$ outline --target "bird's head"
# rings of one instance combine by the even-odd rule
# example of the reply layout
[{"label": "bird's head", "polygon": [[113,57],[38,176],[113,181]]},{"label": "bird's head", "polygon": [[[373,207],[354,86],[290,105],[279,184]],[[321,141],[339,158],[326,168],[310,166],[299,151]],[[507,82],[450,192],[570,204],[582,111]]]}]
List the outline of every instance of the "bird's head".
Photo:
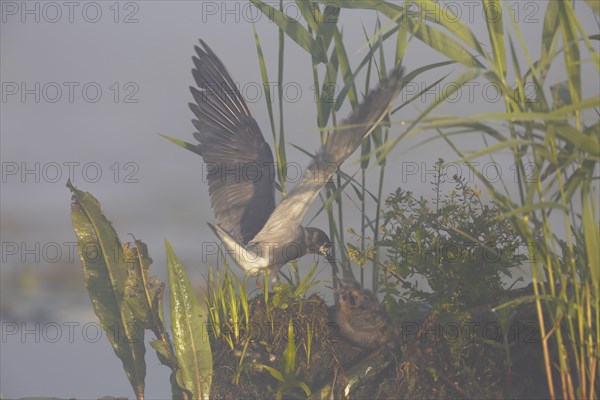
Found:
[{"label": "bird's head", "polygon": [[318,254],[326,258],[328,262],[334,266],[334,268],[337,268],[336,263],[334,247],[327,234],[318,228],[309,227],[305,229],[305,239],[307,246],[308,252],[315,254]]},{"label": "bird's head", "polygon": [[377,307],[378,301],[374,294],[370,290],[362,288],[357,281],[348,279],[340,279],[340,288],[336,290],[339,301],[340,308],[343,312],[352,313],[358,313],[372,311]]}]

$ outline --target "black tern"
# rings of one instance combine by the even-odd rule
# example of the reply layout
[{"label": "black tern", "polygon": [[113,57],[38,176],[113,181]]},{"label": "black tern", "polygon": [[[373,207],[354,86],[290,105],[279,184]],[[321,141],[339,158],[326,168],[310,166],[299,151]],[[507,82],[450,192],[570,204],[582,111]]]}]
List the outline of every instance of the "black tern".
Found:
[{"label": "black tern", "polygon": [[365,99],[336,130],[327,140],[304,172],[301,179],[279,204],[275,205],[275,165],[272,152],[250,112],[235,83],[218,57],[201,39],[201,48],[195,45],[194,68],[192,72],[197,87],[190,87],[195,103],[188,104],[196,117],[192,122],[198,131],[193,135],[198,141],[197,149],[206,164],[209,193],[217,225],[208,224],[224,245],[227,252],[241,268],[254,276],[267,269],[273,281],[279,270],[287,263],[309,253],[323,255],[337,272],[332,244],[327,234],[320,229],[301,225],[306,213],[321,189],[342,164],[385,117],[402,87],[402,70],[399,66],[391,72],[388,79],[368,95]]}]

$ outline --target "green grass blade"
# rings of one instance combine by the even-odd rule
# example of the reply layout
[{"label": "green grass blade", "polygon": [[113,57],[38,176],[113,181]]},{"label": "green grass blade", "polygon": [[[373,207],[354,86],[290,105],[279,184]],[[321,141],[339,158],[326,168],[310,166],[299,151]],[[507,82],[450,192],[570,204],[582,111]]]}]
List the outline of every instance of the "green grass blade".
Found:
[{"label": "green grass blade", "polygon": [[265,100],[266,104],[273,138],[276,140],[276,133],[272,103],[271,93],[270,89],[268,85],[269,82],[268,73],[266,69],[266,65],[259,37],[258,36],[255,25],[253,25],[253,30],[255,41],[259,64],[261,75],[263,82],[263,88],[265,95]]},{"label": "green grass blade", "polygon": [[542,210],[559,209],[564,210],[568,210],[565,206],[559,203],[546,201],[547,202],[531,203],[524,205],[526,206],[516,208],[510,211],[505,212],[504,216],[508,218],[515,216],[526,215],[535,211]]},{"label": "green grass blade", "polygon": [[518,58],[516,54],[516,50],[512,38],[509,37],[509,44],[512,64],[515,82],[517,86],[518,94],[518,100],[515,105],[516,105],[517,109],[522,111],[524,107],[523,107],[522,103],[525,102],[525,91],[524,89],[522,75],[518,61]]},{"label": "green grass blade", "polygon": [[493,59],[496,71],[498,76],[503,83],[505,82],[506,74],[506,62],[505,43],[503,22],[502,15],[502,3],[498,0],[483,0],[483,6],[488,33],[492,47]]},{"label": "green grass blade", "polygon": [[[425,15],[425,19],[434,23],[438,23],[464,42],[483,55],[483,52],[476,37],[466,23],[461,20],[460,17],[452,13],[452,8],[445,5],[445,4],[430,0],[424,0],[413,3],[419,5],[421,9],[421,13]],[[501,8],[498,8],[496,12],[501,12]]]},{"label": "green grass blade", "polygon": [[[339,93],[337,97],[336,111],[339,111],[345,99],[345,97],[351,89],[357,90],[354,86],[354,81],[361,71],[366,64],[368,71],[366,77],[365,84],[368,90],[368,86],[370,79],[370,68],[373,61],[373,55],[378,48],[380,41],[377,41],[371,48],[370,46],[368,53],[364,56],[362,60],[353,72],[351,78],[350,76],[343,78],[345,79],[344,86]],[[392,30],[383,35],[383,41],[384,41],[393,35],[397,30]],[[365,31],[365,36],[368,37],[368,36]]]},{"label": "green grass blade", "polygon": [[158,134],[168,140],[184,148],[185,149],[190,151],[196,154],[201,155],[198,146],[192,144],[175,138],[167,135],[162,134]]},{"label": "green grass blade", "polygon": [[581,99],[581,65],[580,54],[578,46],[578,36],[576,23],[572,20],[577,17],[573,16],[571,5],[565,2],[559,2],[559,19],[564,47],[565,63],[568,79],[572,103],[579,103]]},{"label": "green grass blade", "polygon": [[521,139],[509,139],[511,140],[506,140],[487,147],[478,151],[476,151],[462,158],[463,161],[470,161],[483,156],[492,154],[497,153],[501,150],[506,149],[510,149],[520,145],[529,145],[533,144],[530,141]]},{"label": "green grass blade", "polygon": [[255,27],[253,24],[253,29],[261,74],[265,96],[265,101],[268,113],[274,145],[276,160],[277,164],[278,186],[283,195],[285,195],[285,171],[283,167],[286,165],[285,146],[280,147],[275,126],[272,99],[270,93],[270,89],[268,85],[269,80],[266,68],[266,64],[262,50],[261,44]]},{"label": "green grass blade", "polygon": [[327,126],[334,104],[336,104],[336,93],[338,70],[338,59],[337,54],[334,50],[330,61],[326,66],[326,73],[323,80],[321,92],[319,100],[321,104],[321,112],[319,116],[318,124],[319,128],[323,128]]},{"label": "green grass blade", "polygon": [[326,63],[326,57],[325,50],[320,42],[314,40],[311,34],[300,24],[296,21],[292,20],[281,11],[259,0],[250,0],[262,13],[272,21],[295,42],[321,63]]},{"label": "green grass blade", "polygon": [[598,222],[598,216],[596,208],[597,204],[592,193],[593,192],[587,192],[583,200],[583,228],[589,267],[590,277],[591,277],[590,282],[595,289],[595,293],[600,297],[600,258],[598,249],[600,249],[600,232]]},{"label": "green grass blade", "polygon": [[296,348],[294,334],[294,329],[292,319],[290,317],[288,325],[288,332],[287,336],[288,340],[287,346],[284,352],[284,371],[285,375],[290,375],[294,374],[295,370],[296,362]]},{"label": "green grass blade", "polygon": [[[279,47],[278,50],[278,96],[279,118],[280,127],[279,134],[279,144],[274,148],[277,153],[278,167],[281,171],[281,177],[280,184],[283,189],[282,194],[285,195],[285,184],[287,180],[287,164],[285,132],[283,98],[283,91],[284,81],[283,83],[284,63],[285,35],[283,30],[279,29],[278,42]],[[283,0],[280,0],[280,9],[283,9]]]},{"label": "green grass blade", "polygon": [[539,69],[540,73],[538,78],[540,83],[543,84],[547,73],[555,56],[559,30],[555,28],[559,25],[559,2],[551,1],[548,3],[544,17],[541,46],[542,46],[542,51],[539,63]]},{"label": "green grass blade", "polygon": [[[432,48],[452,59],[468,67],[480,67],[481,65],[474,56],[471,55],[468,50],[446,32],[437,29],[421,20],[419,16],[411,17],[405,14],[403,8],[389,2],[365,0],[355,0],[337,3],[340,8],[367,9],[378,11],[393,20],[398,20],[399,24],[407,23],[409,28],[413,35]],[[443,11],[436,15],[438,20],[443,20],[443,25],[457,35],[464,41],[472,45],[473,48],[477,49],[477,43],[467,27],[456,16],[455,20],[440,18],[440,16],[448,16],[448,9],[444,7]],[[412,3],[420,7],[441,7],[432,1],[426,0],[425,3],[421,2]],[[423,12],[427,13],[428,8],[424,8]],[[319,1],[327,4],[327,1]]]},{"label": "green grass blade", "polygon": [[440,96],[421,113],[418,118],[407,127],[404,133],[386,142],[378,149],[375,151],[381,151],[381,157],[387,157],[387,155],[395,146],[400,140],[410,134],[413,128],[433,110],[445,101],[449,97],[450,97],[466,83],[474,80],[479,74],[479,69],[469,69],[462,74],[454,81],[455,85],[452,86],[451,90],[444,91],[442,96]]},{"label": "green grass blade", "polygon": [[[336,26],[336,28],[333,35],[337,56],[345,87],[347,87],[346,92],[352,108],[356,107],[358,104],[358,99],[351,66],[350,66],[346,50],[342,39],[342,35]],[[338,101],[343,103],[343,98],[338,97]],[[337,106],[336,110],[340,109]]]},{"label": "green grass blade", "polygon": [[319,29],[319,36],[322,37],[323,42],[323,46],[326,52],[328,49],[334,34],[338,31],[337,25],[340,13],[340,8],[334,4],[326,6],[323,12],[321,21]]},{"label": "green grass blade", "polygon": [[[315,18],[315,14],[318,10],[315,10],[316,6],[309,2],[301,0],[295,0],[296,5],[300,11],[303,18],[306,22],[310,30],[314,32],[319,32],[319,26],[317,21]],[[282,1],[280,0],[280,5]]]}]

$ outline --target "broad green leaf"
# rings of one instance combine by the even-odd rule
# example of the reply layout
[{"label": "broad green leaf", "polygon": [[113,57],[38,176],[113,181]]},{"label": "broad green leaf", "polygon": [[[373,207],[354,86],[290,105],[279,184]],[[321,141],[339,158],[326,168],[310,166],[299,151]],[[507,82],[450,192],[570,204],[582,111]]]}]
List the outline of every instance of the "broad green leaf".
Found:
[{"label": "broad green leaf", "polygon": [[102,213],[99,203],[90,193],[77,190],[69,180],[66,185],[72,193],[71,214],[73,227],[78,243],[78,249],[84,274],[85,283],[101,326],[106,333],[116,355],[121,359],[124,369],[137,398],[144,399],[144,382],[146,371],[144,337],[144,324],[136,318],[124,299],[125,282],[127,277],[127,266],[123,258],[123,250],[120,240],[111,224]]},{"label": "broad green leaf", "polygon": [[169,242],[165,239],[170,296],[171,321],[174,346],[179,369],[176,375],[178,385],[191,392],[194,399],[208,400],[212,378],[212,356],[210,343],[208,338],[206,313],[201,307],[193,292],[192,287],[185,271]]}]

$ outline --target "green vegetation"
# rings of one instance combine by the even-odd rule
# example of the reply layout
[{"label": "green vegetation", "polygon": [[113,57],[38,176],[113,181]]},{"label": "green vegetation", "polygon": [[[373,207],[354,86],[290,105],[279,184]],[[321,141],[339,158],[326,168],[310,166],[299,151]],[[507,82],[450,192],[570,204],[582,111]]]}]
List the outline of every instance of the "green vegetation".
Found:
[{"label": "green vegetation", "polygon": [[[330,220],[330,235],[343,245],[345,241],[341,191],[349,185],[353,188],[362,210],[359,251],[366,255],[365,237],[372,236],[375,244],[371,256],[374,286],[387,275],[380,273],[380,212],[387,154],[406,136],[433,131],[454,149],[460,160],[468,163],[520,241],[528,246],[527,257],[533,279],[534,300],[540,327],[550,397],[589,398],[597,397],[598,351],[600,344],[600,239],[596,192],[592,185],[600,152],[599,95],[583,98],[582,69],[588,64],[596,74],[600,69],[600,58],[592,41],[598,40],[598,34],[589,35],[583,29],[571,2],[549,2],[545,4],[539,59],[533,59],[531,50],[526,47],[519,23],[508,4],[489,0],[482,1],[489,42],[484,43],[468,26],[442,4],[432,1],[409,2],[410,8],[397,3],[364,1],[299,3],[303,19],[302,24],[290,24],[279,11],[255,0],[263,13],[279,26],[279,82],[282,83],[284,37],[288,37],[307,51],[310,56],[316,88],[325,88],[328,83],[337,81],[338,69],[344,84],[333,106],[326,102],[326,89],[318,93],[316,120],[324,141],[330,119],[335,130],[336,112],[347,97],[353,107],[357,103],[357,93],[354,78],[367,65],[366,85],[370,85],[371,67],[376,64],[378,76],[384,76],[386,63],[381,43],[395,39],[396,54],[393,63],[399,63],[410,51],[410,41],[418,40],[462,67],[464,71],[453,83],[454,90],[448,90],[427,106],[418,118],[408,124],[401,134],[390,137],[388,127],[376,132],[363,144],[361,182],[340,172],[327,187],[323,203]],[[505,111],[460,117],[433,117],[434,110],[456,91],[478,76],[498,87],[504,101]],[[368,39],[369,52],[357,67],[350,67],[337,25],[338,15],[348,9],[369,9],[391,20]],[[492,157],[507,151],[512,155],[517,177],[516,193],[508,191],[506,182],[490,182],[472,161],[482,157]],[[455,135],[477,135],[487,146],[482,150],[467,154],[454,143]],[[367,189],[364,174],[372,155],[380,171],[378,190],[373,196]],[[552,87],[546,80],[551,67],[565,69],[565,81]],[[281,129],[276,151],[278,161],[285,160],[284,135]],[[558,235],[559,230],[549,218],[557,214],[562,216],[565,238]],[[367,218],[367,201],[370,195],[376,202],[372,219]],[[327,65],[325,76],[319,79],[316,67],[322,63]],[[596,17],[600,11],[594,2],[586,2]],[[533,94],[525,92],[529,84],[536,88]],[[259,47],[260,65],[266,65]],[[435,68],[441,65],[429,65],[421,69]],[[271,102],[266,103],[272,117]],[[417,75],[408,73],[407,80]],[[280,176],[280,186],[286,181]]]},{"label": "green vegetation", "polygon": [[[214,398],[232,398],[241,384],[245,396],[327,397],[333,390],[363,396],[403,394],[407,397],[466,397],[539,396],[539,392],[517,392],[514,380],[537,368],[545,372],[544,386],[551,398],[598,398],[598,350],[600,346],[600,235],[596,186],[600,146],[599,94],[584,97],[583,68],[599,73],[598,34],[585,33],[576,13],[593,12],[598,18],[600,10],[596,2],[577,3],[553,1],[545,3],[539,51],[527,48],[519,24],[507,2],[482,0],[488,38],[476,34],[451,9],[431,0],[402,3],[357,0],[296,2],[303,20],[291,22],[282,11],[258,0],[251,1],[279,27],[277,114],[269,97],[266,101],[278,167],[277,189],[286,196],[286,142],[282,89],[285,78],[284,45],[299,46],[307,52],[307,68],[312,68],[317,100],[315,118],[323,143],[336,128],[338,111],[347,100],[353,108],[361,101],[355,77],[365,76],[364,93],[394,65],[411,55],[412,42],[419,41],[447,59],[406,72],[406,81],[454,63],[459,77],[415,118],[400,125],[394,121],[401,110],[431,88],[448,80],[447,74],[407,100],[362,144],[358,177],[339,171],[321,194],[322,209],[328,216],[330,237],[337,242],[344,274],[363,282],[370,272],[374,290],[383,294],[383,303],[390,314],[400,320],[423,317],[416,301],[425,301],[434,309],[421,328],[467,323],[474,317],[499,324],[503,331],[530,326],[521,322],[533,317],[539,333],[535,347],[515,344],[505,335],[493,341],[478,333],[473,341],[434,344],[433,350],[423,348],[418,341],[403,340],[399,349],[365,357],[330,330],[327,307],[321,299],[306,294],[313,285],[314,270],[302,279],[296,267],[287,283],[253,296],[246,293],[246,283],[228,269],[209,272],[206,298],[208,313],[202,314],[189,289],[189,282],[168,244],[171,305],[174,341],[170,343],[162,317],[162,285],[147,276],[149,260],[145,246],[135,241],[136,257],[131,263],[110,259],[111,246],[122,247],[94,198],[69,186],[74,194],[73,223],[80,245],[93,241],[103,256],[99,263],[81,255],[88,289],[103,327],[122,326],[123,340],[112,342],[138,398],[142,396],[145,371],[142,330],[129,328],[140,326],[154,331],[159,358],[173,370],[172,386],[175,397],[207,398],[212,370]],[[468,164],[484,194],[460,177],[442,177],[443,162],[439,161],[433,202],[399,189],[385,200],[383,182],[388,176],[387,157],[405,137],[433,133],[421,145],[440,139],[454,150],[458,161]],[[474,79],[486,80],[501,92],[504,110],[450,117],[434,115],[439,106]],[[364,33],[368,49],[360,64],[351,67],[337,18],[352,9],[371,10],[389,21],[377,22],[374,34]],[[515,168],[516,184],[489,180],[474,161],[508,155]],[[362,211],[355,243],[346,243],[348,197]],[[527,290],[511,290],[514,282],[507,282],[513,266],[528,266],[533,280]],[[465,135],[485,144],[483,149],[467,153],[456,143]],[[260,38],[254,31],[260,70],[266,85],[269,80]],[[553,86],[547,79],[550,69],[564,72],[564,79]],[[393,60],[386,59],[383,44],[392,41],[396,52]],[[211,321],[210,342],[202,338],[204,317]],[[372,191],[366,177],[369,168],[379,173]],[[331,86],[339,81],[344,82],[333,103]],[[373,384],[367,371],[376,372],[380,380]],[[125,292],[137,298],[125,301]],[[250,334],[258,326],[262,335]],[[448,194],[443,185],[455,186]],[[170,139],[190,149],[182,140]],[[350,260],[360,265],[357,273]]]},{"label": "green vegetation", "polygon": [[149,274],[149,267],[152,262],[146,245],[140,240],[122,244],[108,219],[103,215],[98,202],[90,193],[80,191],[68,182],[73,198],[71,206],[73,227],[78,241],[78,247],[86,284],[96,314],[117,356],[122,360],[124,369],[137,398],[144,399],[145,375],[146,371],[144,334],[146,329],[152,331],[157,338],[149,343],[157,351],[158,360],[172,370],[170,381],[173,398],[186,399],[209,399],[212,374],[212,355],[202,310],[192,291],[187,275],[169,243],[165,241],[169,278],[172,342],[166,329],[162,304],[165,285]]},{"label": "green vegetation", "polygon": [[[436,173],[432,182],[434,195],[432,202],[423,197],[416,199],[411,192],[405,192],[399,189],[386,199],[386,210],[383,214],[382,239],[376,244],[387,250],[387,258],[384,262],[381,277],[384,296],[388,305],[394,302],[394,294],[400,294],[409,301],[424,302],[432,306],[435,312],[456,314],[481,305],[494,303],[505,294],[506,289],[502,279],[511,277],[511,269],[520,266],[527,258],[521,253],[525,247],[510,223],[494,203],[484,204],[480,192],[466,183],[466,179],[456,176],[450,177],[444,176],[444,162],[440,159],[436,164]],[[450,185],[454,186],[447,195],[441,189]],[[419,283],[428,285],[420,289]]]}]

